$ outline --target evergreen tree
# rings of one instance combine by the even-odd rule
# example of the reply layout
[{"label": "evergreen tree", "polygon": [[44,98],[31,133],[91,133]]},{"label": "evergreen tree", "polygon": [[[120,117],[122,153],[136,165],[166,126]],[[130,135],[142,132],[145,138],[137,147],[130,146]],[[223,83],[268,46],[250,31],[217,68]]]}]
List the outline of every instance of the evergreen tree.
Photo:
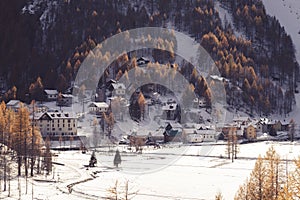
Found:
[{"label": "evergreen tree", "polygon": [[113,160],[114,166],[116,166],[118,169],[118,165],[121,164],[121,156],[119,151],[117,148],[114,158],[114,162]]},{"label": "evergreen tree", "polygon": [[294,141],[295,129],[295,122],[292,118],[289,124],[289,138],[292,143]]},{"label": "evergreen tree", "polygon": [[97,165],[97,160],[95,155],[95,151],[93,151],[92,155],[91,155],[89,163],[89,167],[95,167],[96,163]]}]

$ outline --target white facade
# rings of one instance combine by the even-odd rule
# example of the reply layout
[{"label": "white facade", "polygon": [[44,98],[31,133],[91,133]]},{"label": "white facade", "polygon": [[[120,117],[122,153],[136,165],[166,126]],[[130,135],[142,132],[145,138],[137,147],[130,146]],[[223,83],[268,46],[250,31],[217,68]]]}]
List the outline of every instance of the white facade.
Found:
[{"label": "white facade", "polygon": [[35,117],[35,124],[40,130],[43,137],[50,136],[73,136],[77,135],[77,118],[75,114],[74,113],[64,112],[45,112],[39,116]]},{"label": "white facade", "polygon": [[186,136],[186,139],[188,143],[198,143],[203,142],[203,136],[198,134],[190,134]]},{"label": "white facade", "polygon": [[113,89],[113,96],[125,96],[125,93],[126,89],[124,84],[122,83],[112,83]]},{"label": "white facade", "polygon": [[96,114],[97,113],[102,113],[107,112],[108,108],[109,107],[107,103],[103,102],[93,102],[87,107],[89,108],[89,112],[92,113]]}]

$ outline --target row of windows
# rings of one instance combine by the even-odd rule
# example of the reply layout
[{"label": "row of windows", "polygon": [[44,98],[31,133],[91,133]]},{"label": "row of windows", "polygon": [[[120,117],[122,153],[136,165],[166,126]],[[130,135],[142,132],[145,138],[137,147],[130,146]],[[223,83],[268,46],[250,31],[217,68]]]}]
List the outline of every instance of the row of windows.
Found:
[{"label": "row of windows", "polygon": [[[43,126],[41,123],[40,125],[41,129]],[[60,127],[60,124],[57,124],[57,127]],[[71,124],[68,124],[68,127],[71,127]],[[55,127],[54,123],[53,125],[52,123],[52,127]],[[47,124],[47,128],[48,127],[51,125]],[[62,127],[65,127],[65,124],[63,124]],[[74,127],[77,125],[73,124],[73,128]]]},{"label": "row of windows", "polygon": [[[64,120],[54,120],[54,124],[56,121],[56,123],[60,123],[62,121],[62,123],[65,123],[67,121],[69,123],[71,123],[72,120],[70,119],[67,120],[63,119]],[[52,120],[47,120],[48,123],[51,123],[52,122],[53,124]],[[73,121],[74,121],[74,120],[73,119]]]},{"label": "row of windows", "polygon": [[206,135],[203,135],[203,138],[211,138],[215,138],[211,135],[209,135],[206,137]]},{"label": "row of windows", "polygon": [[[70,127],[67,129],[70,131],[74,130]],[[62,128],[58,128],[58,131],[62,131]],[[52,128],[52,131],[56,131],[56,129],[54,128]],[[47,128],[47,131],[50,131],[50,128]]]},{"label": "row of windows", "polygon": [[60,133],[52,132],[54,133],[49,133],[46,135],[51,136],[68,136],[73,135],[71,136],[75,135],[76,135],[76,134],[72,132],[68,133]]}]

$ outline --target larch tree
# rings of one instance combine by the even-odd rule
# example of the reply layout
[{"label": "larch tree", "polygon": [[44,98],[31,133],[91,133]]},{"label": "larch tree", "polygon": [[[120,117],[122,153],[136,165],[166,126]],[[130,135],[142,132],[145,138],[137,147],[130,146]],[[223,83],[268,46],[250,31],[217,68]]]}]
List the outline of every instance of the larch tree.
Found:
[{"label": "larch tree", "polygon": [[138,102],[139,107],[140,109],[141,117],[144,121],[145,115],[146,101],[144,96],[142,92],[140,92],[138,98],[137,102]]},{"label": "larch tree", "polygon": [[266,176],[264,186],[264,199],[277,199],[280,190],[280,186],[281,186],[283,181],[281,178],[283,174],[283,172],[282,168],[280,164],[280,158],[273,147],[270,147],[267,152],[264,158],[266,165],[265,170],[266,168]]},{"label": "larch tree", "polygon": [[28,150],[28,145],[29,134],[31,134],[31,126],[29,116],[29,112],[27,108],[22,104],[21,105],[16,115],[16,118],[14,126],[14,145],[16,149],[18,156],[18,176],[20,176],[21,174],[22,157],[24,159],[25,169],[25,175],[28,176],[28,167],[27,162],[28,154],[27,156]]},{"label": "larch tree", "polygon": [[264,198],[264,187],[266,175],[266,169],[264,165],[264,162],[261,156],[259,156],[255,164],[255,166],[250,176],[249,182],[248,183],[249,199],[252,200],[257,200],[255,199],[263,200]]}]

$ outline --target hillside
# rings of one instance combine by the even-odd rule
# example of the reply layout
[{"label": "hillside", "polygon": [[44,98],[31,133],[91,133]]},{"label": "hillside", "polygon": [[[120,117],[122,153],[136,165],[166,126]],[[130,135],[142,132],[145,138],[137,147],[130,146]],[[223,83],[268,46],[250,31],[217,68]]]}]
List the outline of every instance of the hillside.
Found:
[{"label": "hillside", "polygon": [[[24,100],[28,92],[31,98],[35,97],[36,87],[47,88],[56,88],[60,91],[65,91],[74,79],[80,65],[91,50],[106,38],[121,31],[147,26],[167,27],[171,24],[175,29],[189,34],[207,50],[216,63],[222,76],[229,79],[232,84],[226,85],[228,105],[253,115],[277,113],[284,114],[291,111],[294,103],[295,82],[298,76],[298,64],[295,59],[295,54],[292,41],[278,21],[267,14],[261,1],[242,1],[238,4],[230,4],[230,1],[222,0],[218,2],[211,1],[144,1],[140,4],[135,1],[87,1],[81,0],[59,1],[38,0],[20,1],[0,5],[7,8],[0,14],[1,30],[5,30],[0,35],[2,64],[0,74],[6,80],[8,85],[7,89],[12,88],[2,99],[7,100],[16,97],[12,94],[16,93],[17,97]],[[232,22],[218,12],[217,5],[232,15]],[[182,67],[181,72],[189,79],[190,69]],[[189,80],[191,84],[197,87],[197,81]],[[162,61],[157,56],[153,61]],[[238,94],[239,98],[233,98]]]}]

